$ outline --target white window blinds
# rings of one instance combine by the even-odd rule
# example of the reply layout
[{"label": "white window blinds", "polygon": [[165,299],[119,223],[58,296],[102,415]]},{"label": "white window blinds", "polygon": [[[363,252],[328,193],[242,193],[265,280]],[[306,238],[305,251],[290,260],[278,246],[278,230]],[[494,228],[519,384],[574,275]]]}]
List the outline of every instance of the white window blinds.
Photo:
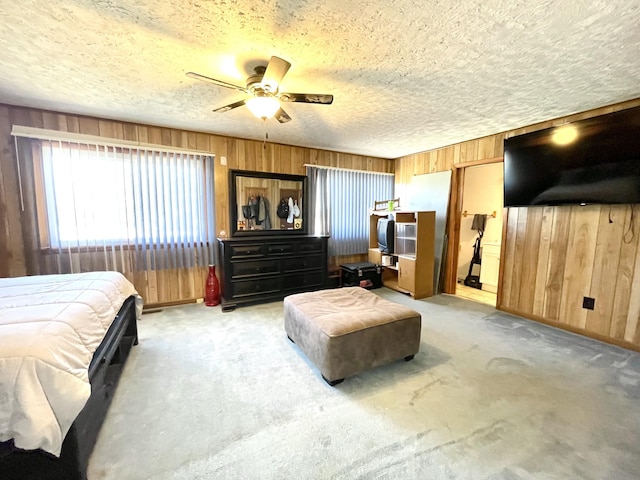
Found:
[{"label": "white window blinds", "polygon": [[307,172],[310,188],[312,234],[329,234],[329,255],[351,255],[367,253],[368,249],[369,221],[368,210],[373,207],[375,201],[393,198],[394,176],[390,174],[341,169],[307,166]]},{"label": "white window blinds", "polygon": [[[117,270],[123,273],[201,267],[213,263],[214,223],[213,161],[212,156],[182,151],[175,152],[165,149],[141,148],[61,140],[31,139],[34,188],[37,208],[39,249],[46,254],[49,273],[68,273],[91,270]],[[50,268],[52,263],[58,268]]]}]

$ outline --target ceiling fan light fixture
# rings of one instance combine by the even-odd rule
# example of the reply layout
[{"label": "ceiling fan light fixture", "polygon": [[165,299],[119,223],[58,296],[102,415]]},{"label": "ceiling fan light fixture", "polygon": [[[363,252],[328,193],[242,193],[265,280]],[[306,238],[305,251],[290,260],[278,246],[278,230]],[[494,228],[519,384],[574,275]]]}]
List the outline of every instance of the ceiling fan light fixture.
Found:
[{"label": "ceiling fan light fixture", "polygon": [[281,107],[278,98],[267,96],[259,96],[251,98],[246,101],[246,105],[257,118],[264,119],[272,118]]},{"label": "ceiling fan light fixture", "polygon": [[281,107],[281,102],[289,102],[330,105],[333,101],[333,95],[327,94],[297,93],[281,93],[279,87],[283,78],[291,66],[289,62],[273,55],[266,66],[262,65],[254,67],[254,73],[247,78],[246,88],[193,72],[185,73],[188,77],[207,82],[222,87],[241,91],[251,96],[249,99],[245,99],[214,109],[213,112],[224,113],[239,107],[246,105],[256,117],[265,120],[274,117],[280,123],[287,123],[292,119]]}]

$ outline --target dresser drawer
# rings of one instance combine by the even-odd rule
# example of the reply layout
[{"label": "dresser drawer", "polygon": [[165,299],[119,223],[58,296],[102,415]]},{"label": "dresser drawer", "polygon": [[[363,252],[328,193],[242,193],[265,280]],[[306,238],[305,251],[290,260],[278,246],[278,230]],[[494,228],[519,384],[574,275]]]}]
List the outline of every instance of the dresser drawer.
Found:
[{"label": "dresser drawer", "polygon": [[298,252],[302,253],[323,252],[323,241],[304,241],[298,244]]},{"label": "dresser drawer", "polygon": [[293,274],[283,275],[283,287],[285,291],[302,290],[308,290],[314,287],[320,288],[323,284],[323,272],[316,270],[317,271],[304,272]]},{"label": "dresser drawer", "polygon": [[249,257],[264,256],[264,246],[261,244],[239,244],[235,245],[229,245],[230,258],[240,258]]},{"label": "dresser drawer", "polygon": [[282,260],[283,271],[287,272],[310,269],[315,269],[322,268],[325,261],[325,257],[321,255],[310,255],[304,256],[291,258],[287,258]]},{"label": "dresser drawer", "polygon": [[273,244],[267,244],[266,246],[267,250],[267,254],[271,255],[276,254],[290,254],[294,252],[294,243],[275,243]]},{"label": "dresser drawer", "polygon": [[264,260],[235,261],[231,263],[231,273],[233,278],[255,275],[278,273],[280,269],[279,268],[280,261],[277,259],[266,259]]},{"label": "dresser drawer", "polygon": [[282,281],[280,276],[273,277],[256,278],[244,281],[233,281],[233,298],[243,297],[257,295],[262,295],[272,293],[276,293],[280,291],[282,287]]}]

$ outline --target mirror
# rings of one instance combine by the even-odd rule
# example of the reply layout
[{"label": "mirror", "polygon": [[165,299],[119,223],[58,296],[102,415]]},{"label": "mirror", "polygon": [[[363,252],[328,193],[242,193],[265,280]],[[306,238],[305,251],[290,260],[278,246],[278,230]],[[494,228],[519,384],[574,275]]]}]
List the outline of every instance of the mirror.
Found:
[{"label": "mirror", "polygon": [[306,176],[260,172],[235,170],[230,170],[230,230],[233,236],[268,234],[307,234],[307,226],[305,221],[308,217],[305,199],[307,183]]}]

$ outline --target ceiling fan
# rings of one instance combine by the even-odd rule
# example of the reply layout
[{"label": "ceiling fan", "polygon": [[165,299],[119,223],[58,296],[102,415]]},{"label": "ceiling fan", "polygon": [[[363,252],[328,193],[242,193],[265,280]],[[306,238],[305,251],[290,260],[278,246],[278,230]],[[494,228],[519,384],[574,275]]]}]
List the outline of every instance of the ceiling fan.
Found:
[{"label": "ceiling fan", "polygon": [[252,95],[252,97],[212,110],[216,112],[223,113],[246,104],[256,117],[266,119],[274,117],[281,123],[286,123],[292,119],[282,108],[279,102],[295,102],[327,105],[333,103],[333,95],[325,94],[293,93],[279,92],[279,84],[291,66],[289,62],[273,55],[266,66],[258,66],[254,68],[254,74],[247,78],[246,87],[242,87],[193,72],[185,73],[188,77],[207,82],[220,86],[241,91]]}]

